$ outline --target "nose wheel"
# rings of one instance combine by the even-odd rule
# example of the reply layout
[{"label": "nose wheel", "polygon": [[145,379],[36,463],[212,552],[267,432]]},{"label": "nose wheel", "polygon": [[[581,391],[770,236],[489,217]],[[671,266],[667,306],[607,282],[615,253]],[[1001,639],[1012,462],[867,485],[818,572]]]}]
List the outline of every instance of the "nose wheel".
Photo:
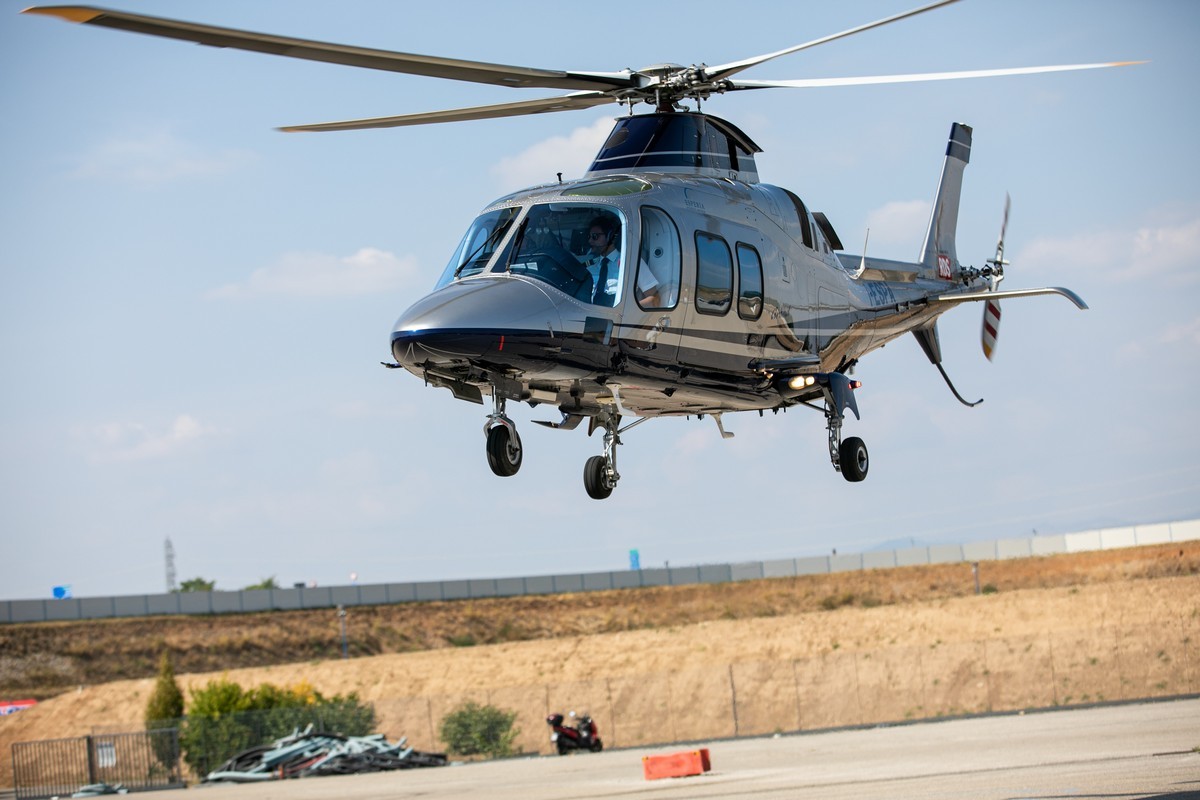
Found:
[{"label": "nose wheel", "polygon": [[505,399],[494,392],[494,410],[485,426],[487,460],[490,468],[496,476],[507,477],[517,474],[522,463],[523,450],[521,441],[514,424],[505,414]]}]

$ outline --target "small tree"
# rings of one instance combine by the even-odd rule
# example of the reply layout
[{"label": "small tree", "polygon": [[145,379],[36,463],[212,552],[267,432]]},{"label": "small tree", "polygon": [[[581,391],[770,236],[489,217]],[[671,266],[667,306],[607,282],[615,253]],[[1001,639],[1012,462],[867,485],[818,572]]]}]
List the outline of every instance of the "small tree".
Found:
[{"label": "small tree", "polygon": [[[176,681],[173,664],[168,650],[163,650],[160,660],[159,672],[154,689],[147,704],[144,715],[145,726],[147,730],[153,730],[177,727],[184,711],[184,697]],[[157,760],[169,769],[173,769],[179,759],[175,740],[159,737],[154,739],[154,748]]]},{"label": "small tree", "polygon": [[279,589],[280,587],[276,580],[275,576],[271,576],[263,579],[260,582],[244,587],[244,590],[254,590],[275,589]]},{"label": "small tree", "polygon": [[520,731],[512,727],[518,714],[487,705],[479,705],[471,700],[458,707],[443,719],[440,728],[440,737],[452,752],[462,755],[473,755],[482,754],[492,758],[513,755],[513,742]]},{"label": "small tree", "polygon": [[210,581],[197,577],[181,582],[178,592],[198,592],[213,591],[215,586],[215,580]]},{"label": "small tree", "polygon": [[151,730],[166,725],[173,727],[178,719],[183,716],[184,706],[184,697],[176,681],[173,664],[169,651],[164,650],[160,658],[159,671],[155,686],[146,708],[144,718],[146,729]]}]

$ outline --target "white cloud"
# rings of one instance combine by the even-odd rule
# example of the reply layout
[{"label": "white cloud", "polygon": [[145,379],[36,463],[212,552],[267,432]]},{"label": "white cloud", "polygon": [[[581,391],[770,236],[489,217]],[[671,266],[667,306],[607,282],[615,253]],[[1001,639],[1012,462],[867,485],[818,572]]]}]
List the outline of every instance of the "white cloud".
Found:
[{"label": "white cloud", "polygon": [[562,172],[564,179],[579,177],[584,173],[612,130],[613,120],[608,116],[598,119],[592,126],[576,128],[567,136],[555,136],[533,145],[517,155],[503,159],[490,170],[498,182],[502,191],[514,191],[527,186],[548,183],[556,180],[556,173]]},{"label": "white cloud", "polygon": [[152,460],[170,456],[193,445],[203,438],[213,434],[216,430],[211,426],[205,425],[189,414],[179,414],[167,429],[155,429],[150,426],[138,423],[108,423],[95,428],[91,433],[101,451],[97,454],[98,460],[118,462]]},{"label": "white cloud", "polygon": [[230,149],[206,152],[180,138],[167,129],[140,132],[138,136],[109,139],[95,146],[80,157],[80,164],[74,174],[79,178],[122,181],[147,186],[228,173],[253,159],[253,155],[247,151]]},{"label": "white cloud", "polygon": [[1195,266],[1200,260],[1200,217],[1175,223],[1079,234],[1058,238],[1043,237],[1034,241],[1012,260],[1024,268],[1078,269],[1101,275],[1111,282],[1158,279],[1175,286],[1195,284],[1199,279]]},{"label": "white cloud", "polygon": [[415,258],[399,257],[389,252],[373,248],[363,248],[348,257],[318,253],[290,253],[283,256],[273,265],[255,270],[246,281],[217,288],[207,295],[213,298],[242,298],[266,295],[284,295],[309,297],[352,296],[391,291],[403,287],[415,276],[417,270]]},{"label": "white cloud", "polygon": [[[921,246],[931,213],[931,202],[923,200],[889,202],[880,208],[872,210],[867,217],[867,227],[869,231],[868,254],[901,250],[908,250],[915,257]],[[847,241],[847,246],[854,249]]]},{"label": "white cloud", "polygon": [[1182,344],[1200,347],[1200,316],[1188,322],[1168,327],[1159,338],[1163,344]]}]

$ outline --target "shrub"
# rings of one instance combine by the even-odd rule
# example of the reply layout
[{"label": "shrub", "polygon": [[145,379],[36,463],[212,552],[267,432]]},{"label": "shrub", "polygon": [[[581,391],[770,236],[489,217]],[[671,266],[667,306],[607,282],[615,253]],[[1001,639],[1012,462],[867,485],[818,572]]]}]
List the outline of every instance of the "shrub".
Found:
[{"label": "shrub", "polygon": [[204,776],[235,755],[251,747],[267,744],[311,725],[317,731],[359,736],[370,734],[375,725],[374,710],[360,701],[356,693],[326,699],[307,682],[283,688],[266,683],[245,691],[238,683],[222,679],[210,682],[200,689],[191,691],[187,716],[180,738],[185,760],[197,776]]},{"label": "shrub", "polygon": [[512,727],[518,714],[487,705],[481,705],[469,700],[443,718],[440,728],[440,737],[453,753],[467,756],[481,754],[494,758],[513,755],[513,742],[520,731]]}]

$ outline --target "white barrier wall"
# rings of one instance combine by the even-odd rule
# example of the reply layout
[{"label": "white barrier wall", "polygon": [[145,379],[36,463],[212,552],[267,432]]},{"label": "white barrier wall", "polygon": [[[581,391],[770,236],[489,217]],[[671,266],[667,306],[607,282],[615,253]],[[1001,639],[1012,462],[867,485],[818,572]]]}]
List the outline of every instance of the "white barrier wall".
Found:
[{"label": "white barrier wall", "polygon": [[88,598],[0,601],[0,624],[158,615],[239,613],[491,597],[580,592],[651,586],[714,583],[938,563],[972,562],[1121,548],[1200,539],[1200,519],[1098,530],[1052,536],[914,547],[897,550],[740,563],[526,577],[263,590],[197,592]]}]

